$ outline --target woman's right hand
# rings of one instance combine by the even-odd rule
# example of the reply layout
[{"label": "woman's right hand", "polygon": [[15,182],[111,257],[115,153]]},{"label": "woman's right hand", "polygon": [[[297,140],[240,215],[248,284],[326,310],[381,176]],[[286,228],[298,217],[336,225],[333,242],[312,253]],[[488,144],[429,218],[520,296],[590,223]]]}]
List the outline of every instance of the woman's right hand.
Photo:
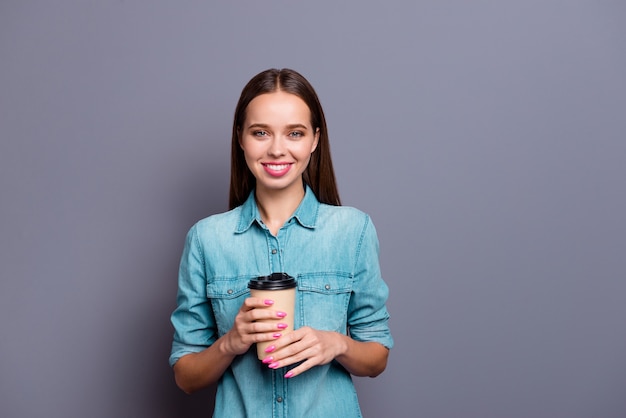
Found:
[{"label": "woman's right hand", "polygon": [[252,344],[265,341],[270,341],[280,338],[283,328],[280,322],[255,322],[264,319],[280,319],[286,317],[285,313],[272,309],[273,301],[249,297],[243,303],[235,318],[233,327],[213,344],[201,352],[187,354],[181,357],[174,366],[174,371],[177,385],[188,394],[217,382],[236,356],[246,353]]},{"label": "woman's right hand", "polygon": [[260,320],[267,319],[280,319],[286,316],[284,312],[271,309],[273,300],[250,297],[245,299],[234,321],[233,327],[226,333],[226,350],[235,355],[241,355],[248,351],[251,345],[259,342],[272,341],[282,336],[282,331],[286,328],[286,324],[280,323],[257,322]]}]

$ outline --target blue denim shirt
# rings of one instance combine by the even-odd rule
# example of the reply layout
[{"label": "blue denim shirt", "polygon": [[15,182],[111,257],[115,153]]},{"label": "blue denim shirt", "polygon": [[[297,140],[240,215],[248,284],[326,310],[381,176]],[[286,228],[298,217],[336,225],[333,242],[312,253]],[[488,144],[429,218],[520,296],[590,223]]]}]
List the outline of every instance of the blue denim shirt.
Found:
[{"label": "blue denim shirt", "polygon": [[[188,233],[179,271],[178,305],[171,318],[175,331],[170,360],[172,367],[183,355],[204,350],[230,329],[245,298],[249,296],[248,283],[251,278],[284,271],[297,279],[295,329],[304,326],[346,334],[358,341],[375,341],[391,349],[393,342],[388,326],[388,313],[385,305],[389,291],[381,276],[378,257],[378,238],[369,216],[353,208],[320,204],[308,186],[305,196],[295,212],[274,237],[262,222],[253,192],[243,205],[228,212],[212,216],[198,222]],[[258,360],[254,344],[248,352],[235,358],[218,383],[214,417],[308,417],[361,417],[356,392],[349,373],[336,361],[313,368],[291,379],[283,378],[289,367],[273,370]]]}]

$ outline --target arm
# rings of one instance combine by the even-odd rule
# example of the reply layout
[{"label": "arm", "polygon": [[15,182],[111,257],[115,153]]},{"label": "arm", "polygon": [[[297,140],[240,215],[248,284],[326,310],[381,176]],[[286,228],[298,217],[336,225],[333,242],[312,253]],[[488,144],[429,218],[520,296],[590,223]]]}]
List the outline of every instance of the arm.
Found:
[{"label": "arm", "polygon": [[354,270],[354,285],[353,294],[348,309],[348,316],[349,336],[339,335],[346,341],[347,349],[335,359],[354,375],[374,377],[383,372],[386,367],[389,351],[393,344],[388,325],[389,315],[386,308],[386,303],[388,296],[388,288],[381,276],[379,261],[379,243],[375,228],[370,218],[366,216],[366,220],[360,239]]},{"label": "arm", "polygon": [[376,377],[386,369],[389,350],[381,344],[377,342],[362,342],[356,341],[346,335],[336,334],[343,342],[344,350],[342,354],[338,355],[335,359],[352,374],[356,376],[363,376]]},{"label": "arm", "polygon": [[281,337],[279,325],[254,322],[260,319],[281,318],[276,311],[269,309],[273,302],[256,298],[246,298],[235,319],[233,327],[225,334],[208,347],[202,351],[184,355],[175,363],[173,368],[177,385],[187,394],[203,388],[218,381],[237,355],[241,355],[248,351],[249,347],[256,342],[273,340]]},{"label": "arm", "polygon": [[189,394],[217,382],[236,356],[228,350],[225,343],[226,335],[219,339],[213,344],[202,352],[186,354],[177,361],[173,367],[176,383],[180,389]]},{"label": "arm", "polygon": [[260,341],[268,341],[277,338],[280,334],[273,324],[259,323],[253,322],[259,319],[278,317],[278,313],[271,309],[272,302],[253,298],[246,298],[239,309],[231,329],[218,339],[217,325],[206,289],[207,282],[205,262],[196,227],[188,232],[179,270],[177,306],[171,317],[175,332],[170,361],[174,371],[176,383],[183,391],[190,393],[218,381],[235,357],[246,352],[253,343]]}]

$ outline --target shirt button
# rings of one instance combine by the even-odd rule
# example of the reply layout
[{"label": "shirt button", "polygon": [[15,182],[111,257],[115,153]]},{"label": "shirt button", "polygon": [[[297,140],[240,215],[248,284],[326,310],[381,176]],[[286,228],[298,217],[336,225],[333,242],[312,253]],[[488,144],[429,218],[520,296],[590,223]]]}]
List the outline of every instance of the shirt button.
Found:
[{"label": "shirt button", "polygon": [[227,292],[229,295],[233,294],[233,290],[232,289],[228,289]]},{"label": "shirt button", "polygon": [[271,253],[274,254],[278,253],[277,252],[277,250],[276,249],[272,249]]},{"label": "shirt button", "polygon": [[331,286],[328,284],[326,284],[325,287],[326,290],[330,290]]},{"label": "shirt button", "polygon": [[281,403],[283,400],[284,399],[280,396],[279,395],[276,399],[277,402]]}]

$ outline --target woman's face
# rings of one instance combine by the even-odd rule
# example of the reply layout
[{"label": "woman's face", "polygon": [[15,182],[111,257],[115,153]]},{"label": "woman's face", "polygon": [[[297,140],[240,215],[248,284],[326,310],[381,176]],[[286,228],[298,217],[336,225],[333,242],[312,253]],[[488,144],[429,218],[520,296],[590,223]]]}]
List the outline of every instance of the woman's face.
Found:
[{"label": "woman's face", "polygon": [[311,126],[311,116],[309,108],[304,101],[295,95],[280,91],[258,95],[248,105],[246,111],[246,118],[240,130],[239,137],[239,143],[243,151],[247,165],[256,179],[257,193],[273,193],[279,191],[302,193],[302,176],[318,143],[319,130]]}]

